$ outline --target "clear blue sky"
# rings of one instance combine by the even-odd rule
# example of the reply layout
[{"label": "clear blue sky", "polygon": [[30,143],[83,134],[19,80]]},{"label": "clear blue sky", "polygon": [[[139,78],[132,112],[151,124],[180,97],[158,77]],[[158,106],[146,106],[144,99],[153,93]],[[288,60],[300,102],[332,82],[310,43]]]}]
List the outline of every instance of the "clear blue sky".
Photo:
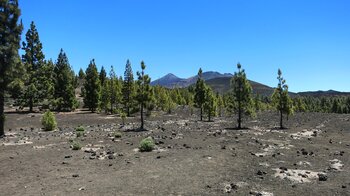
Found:
[{"label": "clear blue sky", "polygon": [[218,71],[224,73],[234,73],[238,61],[245,68],[249,79],[272,86],[276,86],[277,69],[281,68],[284,76],[292,91],[325,90],[331,89],[350,92],[350,1],[346,0],[202,0],[87,0],[19,0],[22,11],[22,18],[25,29],[23,35],[27,30],[31,21],[35,22],[43,45],[46,58],[56,60],[61,47],[67,54],[71,65],[77,73],[80,67],[85,70],[90,60],[94,58],[99,67],[103,66],[109,71],[112,64],[118,75],[123,75],[126,60],[130,59],[134,71],[139,70],[141,60],[146,61],[146,71],[154,80],[170,72],[180,77],[188,77],[196,74],[200,66],[205,71]]}]

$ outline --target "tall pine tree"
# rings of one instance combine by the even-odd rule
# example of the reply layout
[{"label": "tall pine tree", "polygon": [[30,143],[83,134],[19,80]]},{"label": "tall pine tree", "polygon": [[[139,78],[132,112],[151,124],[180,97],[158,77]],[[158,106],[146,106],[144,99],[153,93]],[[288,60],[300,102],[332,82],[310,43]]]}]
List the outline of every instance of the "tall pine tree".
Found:
[{"label": "tall pine tree", "polygon": [[278,75],[277,80],[278,78],[278,83],[277,87],[274,91],[273,95],[272,96],[272,100],[273,104],[280,114],[280,129],[283,129],[283,114],[290,115],[293,113],[293,103],[288,93],[288,85],[286,85],[286,81],[285,80],[282,76],[282,73],[280,69],[278,69]]},{"label": "tall pine tree", "polygon": [[4,137],[4,130],[5,116],[4,112],[5,98],[5,91],[9,83],[15,78],[14,75],[16,72],[16,67],[20,64],[20,60],[18,52],[20,45],[21,33],[23,28],[21,24],[17,24],[21,13],[18,4],[18,0],[1,0],[0,3],[0,66],[0,137]]},{"label": "tall pine tree", "polygon": [[45,57],[42,51],[42,44],[40,41],[39,35],[35,25],[33,21],[32,21],[28,30],[26,34],[26,42],[22,43],[23,47],[21,48],[26,52],[22,56],[22,60],[26,68],[27,73],[25,83],[26,88],[24,93],[23,98],[24,105],[29,106],[29,111],[32,112],[33,110],[33,106],[40,101],[47,95],[46,86],[42,85],[45,81],[40,80],[45,78],[41,77],[40,71],[45,64],[44,59]]},{"label": "tall pine tree", "polygon": [[103,65],[101,68],[101,70],[99,74],[99,80],[102,86],[105,82],[107,77],[107,74]]},{"label": "tall pine tree", "polygon": [[95,112],[95,111],[98,106],[100,98],[100,84],[99,77],[97,69],[94,58],[87,67],[86,71],[86,75],[84,85],[84,104],[91,112]]},{"label": "tall pine tree", "polygon": [[202,70],[200,67],[198,74],[198,78],[195,87],[195,94],[194,98],[195,104],[197,108],[200,108],[200,121],[204,120],[203,119],[203,106],[205,102],[205,92],[206,86],[204,81],[202,77]]},{"label": "tall pine tree", "polygon": [[127,60],[124,74],[124,78],[123,85],[122,89],[123,99],[122,101],[125,109],[125,111],[128,117],[130,117],[131,113],[131,112],[135,106],[135,87],[133,73],[130,61],[128,60]]},{"label": "tall pine tree", "polygon": [[121,92],[122,88],[120,82],[117,77],[114,71],[113,66],[111,66],[110,75],[109,89],[110,93],[110,112],[113,113],[114,113],[114,108],[119,108],[117,107],[121,100]]},{"label": "tall pine tree", "polygon": [[211,121],[212,117],[216,116],[217,112],[217,103],[216,96],[215,96],[213,91],[208,85],[205,89],[205,101],[203,107],[204,111],[207,115],[209,123]]},{"label": "tall pine tree", "polygon": [[138,87],[137,96],[137,100],[140,107],[141,124],[140,129],[143,130],[144,130],[144,110],[147,105],[148,105],[152,98],[152,89],[150,85],[151,79],[148,75],[144,73],[146,67],[143,61],[141,63],[141,72],[137,72],[138,79],[137,81]]},{"label": "tall pine tree", "polygon": [[65,53],[62,48],[59,54],[57,61],[54,68],[55,78],[55,94],[54,94],[56,110],[61,111],[69,111],[74,110],[76,106],[76,102],[74,84],[74,79],[75,77],[72,70],[67,57],[66,53]]},{"label": "tall pine tree", "polygon": [[232,90],[230,98],[230,109],[234,111],[234,112],[238,114],[237,122],[238,124],[237,128],[241,130],[242,118],[244,114],[252,116],[255,115],[254,107],[254,103],[252,97],[252,88],[249,82],[246,77],[245,70],[241,69],[241,65],[239,62],[237,65],[238,72],[235,72],[233,77],[231,80],[231,86]]}]

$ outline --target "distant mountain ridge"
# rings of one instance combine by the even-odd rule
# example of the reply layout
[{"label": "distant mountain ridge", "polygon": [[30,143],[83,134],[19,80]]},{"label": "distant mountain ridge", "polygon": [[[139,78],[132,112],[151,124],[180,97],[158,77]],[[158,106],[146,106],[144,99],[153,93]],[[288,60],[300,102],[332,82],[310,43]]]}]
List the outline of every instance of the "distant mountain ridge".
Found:
[{"label": "distant mountain ridge", "polygon": [[[169,88],[174,88],[178,87],[182,88],[187,87],[193,84],[197,81],[198,76],[196,75],[186,79],[184,78],[180,78],[171,73],[169,73],[163,77],[152,82],[151,83],[152,86],[158,85]],[[227,77],[225,78],[230,78],[234,75],[228,73],[222,74],[218,72],[210,71],[206,72],[203,72],[202,76],[204,80],[208,80],[216,78],[222,78]]]},{"label": "distant mountain ridge", "polygon": [[[233,75],[229,73],[222,74],[218,72],[212,71],[203,72],[203,78],[206,82],[213,90],[222,94],[230,91],[230,82]],[[186,79],[184,78],[180,78],[173,74],[169,73],[163,77],[152,82],[151,83],[152,86],[159,85],[168,88],[177,88],[175,87],[184,88],[193,85],[196,83],[198,77],[197,75],[190,77]],[[310,96],[314,97],[329,96],[350,96],[350,92],[342,92],[331,90],[326,91],[310,91],[294,93],[295,92],[289,92],[291,97],[300,96]],[[249,80],[253,90],[253,94],[258,94],[264,96],[270,96],[274,93],[274,88],[261,83]]]}]

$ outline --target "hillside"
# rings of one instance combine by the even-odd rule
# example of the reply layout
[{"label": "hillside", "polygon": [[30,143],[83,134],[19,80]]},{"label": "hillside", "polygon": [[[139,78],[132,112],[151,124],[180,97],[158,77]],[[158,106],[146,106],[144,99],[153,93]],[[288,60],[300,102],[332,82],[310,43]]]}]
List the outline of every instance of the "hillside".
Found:
[{"label": "hillside", "polygon": [[[231,77],[224,77],[222,78],[216,78],[208,80],[205,82],[215,91],[221,93],[225,93],[229,91],[230,89],[230,85]],[[274,90],[273,88],[263,84],[253,81],[249,80],[250,83],[253,89],[253,93],[256,94],[258,94],[264,96],[271,96]]]},{"label": "hillside", "polygon": [[[169,88],[173,88],[178,87],[182,88],[187,87],[193,84],[197,81],[198,76],[197,75],[184,79],[185,78],[180,78],[176,76],[173,74],[169,73],[163,77],[152,82],[151,81],[151,85],[158,85]],[[232,76],[233,75],[228,73],[222,74],[218,72],[210,71],[207,72],[203,72],[203,74],[202,76],[204,80],[208,80],[218,78],[227,78],[227,77],[231,78]]]}]

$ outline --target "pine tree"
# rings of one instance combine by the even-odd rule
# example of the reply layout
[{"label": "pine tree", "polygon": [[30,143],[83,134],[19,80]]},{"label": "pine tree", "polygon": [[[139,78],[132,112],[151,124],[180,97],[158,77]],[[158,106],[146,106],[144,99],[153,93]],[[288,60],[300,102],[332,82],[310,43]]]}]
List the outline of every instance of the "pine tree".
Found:
[{"label": "pine tree", "polygon": [[113,113],[114,113],[114,108],[117,108],[118,105],[121,101],[121,92],[122,88],[120,82],[117,77],[114,71],[113,66],[111,66],[110,75],[109,89],[110,91],[110,112]]},{"label": "pine tree", "polygon": [[223,98],[219,93],[216,94],[217,106],[217,112],[220,118],[222,115],[223,111],[225,107],[224,103]]},{"label": "pine tree", "polygon": [[239,63],[237,64],[238,72],[235,72],[233,77],[231,80],[231,84],[232,92],[230,98],[231,107],[230,109],[234,111],[234,112],[238,114],[237,122],[238,124],[238,129],[241,129],[242,117],[243,113],[250,116],[254,116],[255,114],[254,107],[254,103],[252,97],[252,88],[249,82],[246,77],[245,70],[241,68],[241,64]]},{"label": "pine tree", "polygon": [[131,65],[129,60],[127,60],[124,74],[124,78],[122,90],[123,95],[123,99],[122,101],[127,115],[129,118],[132,110],[135,105],[135,87],[132,69]]},{"label": "pine tree", "polygon": [[204,81],[202,77],[202,70],[200,67],[198,74],[198,78],[195,87],[195,94],[194,98],[195,104],[197,108],[200,108],[200,121],[202,121],[203,115],[203,106],[205,102],[205,90],[206,86]]},{"label": "pine tree", "polygon": [[4,130],[5,116],[4,112],[5,96],[5,91],[9,83],[15,78],[14,75],[16,73],[16,69],[20,64],[21,66],[18,51],[20,47],[20,43],[22,28],[22,24],[18,24],[18,20],[21,13],[18,4],[18,0],[1,0],[0,3],[0,52],[0,137],[4,137]]},{"label": "pine tree", "polygon": [[45,64],[44,59],[45,57],[42,51],[42,44],[40,41],[39,35],[35,25],[33,21],[32,21],[29,29],[26,34],[26,42],[22,43],[24,52],[26,53],[22,56],[22,60],[26,68],[27,74],[27,78],[25,82],[25,86],[26,86],[23,98],[24,103],[29,106],[29,111],[32,112],[33,110],[33,106],[42,100],[47,94],[45,87],[46,86],[40,85],[46,82],[39,79],[46,79],[44,78],[40,78],[40,70]]},{"label": "pine tree", "polygon": [[93,60],[91,60],[86,71],[86,78],[84,84],[84,93],[85,91],[84,103],[85,107],[88,107],[91,112],[94,112],[98,106],[100,98],[100,84],[99,77],[97,69],[94,58]]},{"label": "pine tree", "polygon": [[85,73],[81,67],[78,73],[78,77],[80,80],[85,79]]},{"label": "pine tree", "polygon": [[285,114],[288,116],[292,114],[293,112],[293,106],[291,98],[289,97],[288,90],[288,85],[286,85],[286,81],[285,80],[282,76],[282,73],[280,69],[278,69],[278,75],[277,80],[278,78],[278,83],[277,87],[274,92],[271,99],[273,104],[280,114],[280,129],[283,129],[283,114]]},{"label": "pine tree", "polygon": [[207,115],[208,117],[208,121],[211,121],[211,117],[212,117],[216,116],[217,106],[217,101],[213,91],[210,87],[207,86],[205,89],[205,101],[203,107],[204,111]]},{"label": "pine tree", "polygon": [[107,77],[107,74],[104,68],[104,65],[103,67],[102,65],[101,70],[99,74],[99,80],[101,84],[102,85],[103,85]]},{"label": "pine tree", "polygon": [[140,107],[141,122],[141,126],[140,129],[143,130],[144,128],[144,110],[147,105],[148,105],[152,98],[152,89],[150,85],[151,79],[148,75],[144,73],[146,67],[143,61],[141,63],[141,72],[137,72],[138,79],[137,82],[138,87],[137,94],[137,100]]},{"label": "pine tree", "polygon": [[100,109],[105,111],[105,113],[109,113],[107,112],[109,111],[111,107],[111,102],[110,104],[111,99],[110,82],[112,82],[108,79],[107,79],[101,88],[101,94]]},{"label": "pine tree", "polygon": [[70,65],[67,57],[66,52],[65,54],[62,48],[59,54],[57,61],[55,65],[54,71],[55,75],[55,95],[54,93],[55,103],[56,109],[59,111],[70,111],[75,109],[76,105],[75,93],[74,88],[74,76]]}]

